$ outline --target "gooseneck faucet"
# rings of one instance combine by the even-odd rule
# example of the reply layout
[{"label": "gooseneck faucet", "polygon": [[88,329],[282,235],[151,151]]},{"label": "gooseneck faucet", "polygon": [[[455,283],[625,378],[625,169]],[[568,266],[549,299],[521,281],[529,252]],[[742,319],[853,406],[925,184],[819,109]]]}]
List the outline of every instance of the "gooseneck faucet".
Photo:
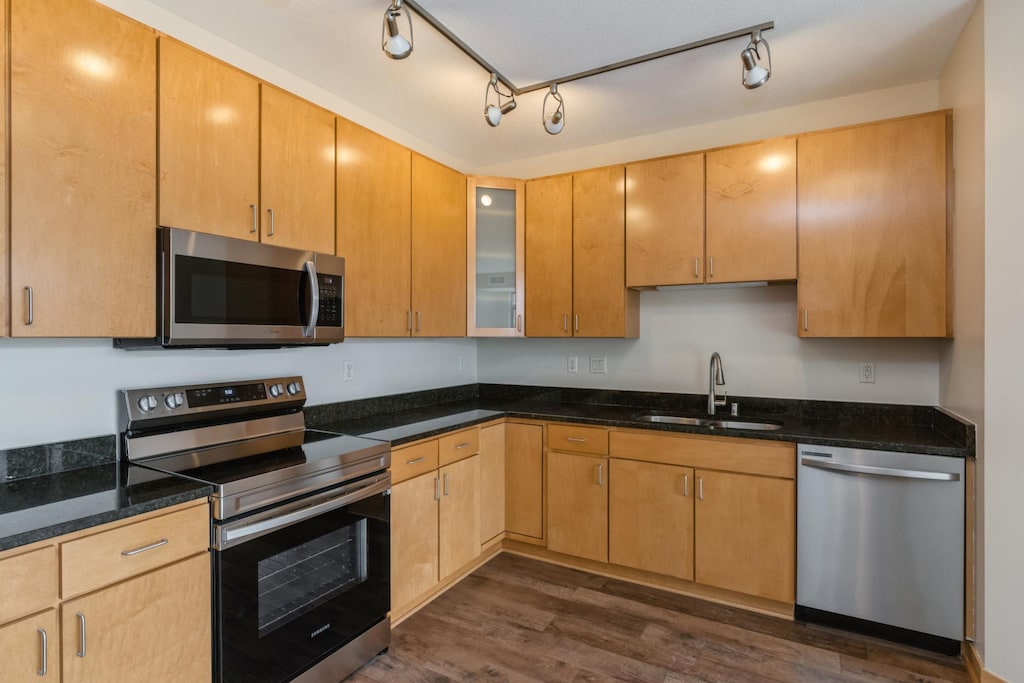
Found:
[{"label": "gooseneck faucet", "polygon": [[716,406],[725,406],[727,401],[727,393],[724,389],[720,399],[716,392],[716,386],[725,386],[724,372],[722,364],[722,360],[718,352],[714,352],[710,360],[707,410],[710,417],[715,415]]}]

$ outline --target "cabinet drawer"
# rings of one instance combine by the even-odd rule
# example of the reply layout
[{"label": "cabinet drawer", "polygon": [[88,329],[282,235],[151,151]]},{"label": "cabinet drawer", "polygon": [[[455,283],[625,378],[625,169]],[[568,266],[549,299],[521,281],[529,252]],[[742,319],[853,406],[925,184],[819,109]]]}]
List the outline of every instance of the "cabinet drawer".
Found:
[{"label": "cabinet drawer", "polygon": [[435,439],[414,445],[393,450],[391,460],[392,484],[407,480],[436,469],[438,465],[438,441]]},{"label": "cabinet drawer", "polygon": [[613,457],[736,472],[791,479],[795,478],[795,445],[787,442],[762,441],[729,437],[709,437],[681,434],[674,435],[638,430],[621,430],[612,434],[610,440],[610,450]]},{"label": "cabinet drawer", "polygon": [[66,598],[93,590],[207,550],[210,542],[210,520],[208,506],[202,505],[115,528],[62,544],[61,579],[62,597]]},{"label": "cabinet drawer", "polygon": [[0,624],[48,608],[56,602],[58,595],[58,572],[57,551],[55,546],[49,546],[32,551],[6,557],[0,561],[0,585],[4,594],[0,602]]},{"label": "cabinet drawer", "polygon": [[479,453],[479,427],[457,432],[443,436],[438,439],[439,453],[439,465],[443,466]]},{"label": "cabinet drawer", "polygon": [[547,425],[547,447],[551,449],[594,454],[608,454],[608,430],[600,427],[589,427],[573,425]]}]

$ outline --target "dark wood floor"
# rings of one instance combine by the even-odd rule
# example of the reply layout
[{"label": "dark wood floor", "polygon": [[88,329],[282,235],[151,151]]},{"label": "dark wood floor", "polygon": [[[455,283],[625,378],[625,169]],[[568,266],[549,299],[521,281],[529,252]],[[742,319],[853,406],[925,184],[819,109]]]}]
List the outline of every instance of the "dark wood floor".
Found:
[{"label": "dark wood floor", "polygon": [[800,624],[504,553],[489,562],[394,629],[391,649],[348,678],[352,683],[472,680],[517,681],[627,681],[677,683],[684,681],[898,681],[902,682],[969,681],[961,661],[823,627]]}]

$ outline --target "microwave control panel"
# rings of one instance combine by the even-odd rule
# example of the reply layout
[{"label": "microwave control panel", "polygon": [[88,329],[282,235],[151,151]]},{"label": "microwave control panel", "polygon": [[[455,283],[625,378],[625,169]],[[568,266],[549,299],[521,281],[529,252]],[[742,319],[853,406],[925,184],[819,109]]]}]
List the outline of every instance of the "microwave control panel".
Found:
[{"label": "microwave control panel", "polygon": [[318,279],[320,302],[317,326],[341,327],[342,302],[343,292],[343,280],[342,276],[318,274]]}]

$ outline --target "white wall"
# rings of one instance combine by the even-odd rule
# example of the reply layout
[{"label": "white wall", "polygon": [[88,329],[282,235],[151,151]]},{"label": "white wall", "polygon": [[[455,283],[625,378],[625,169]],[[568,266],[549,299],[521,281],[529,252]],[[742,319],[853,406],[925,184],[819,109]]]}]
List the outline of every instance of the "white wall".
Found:
[{"label": "white wall", "polygon": [[[247,350],[156,350],[126,351],[112,348],[110,339],[58,339],[36,340],[0,339],[0,364],[3,379],[0,394],[0,449],[116,433],[116,390],[121,389],[251,379],[284,375],[302,375],[305,381],[310,405],[476,382],[476,345],[472,339],[416,340],[349,340],[333,346],[301,349]],[[343,361],[354,362],[354,380],[342,382]],[[464,369],[459,371],[460,356]]]},{"label": "white wall", "polygon": [[984,503],[985,459],[984,455],[985,321],[985,144],[984,9],[979,4],[962,34],[940,78],[940,103],[954,111],[955,227],[952,241],[953,257],[953,303],[955,339],[943,349],[940,365],[940,405],[976,423],[978,437],[975,486],[975,553],[972,559],[975,563],[975,644],[983,658],[985,641],[984,580],[985,530]]},{"label": "white wall", "polygon": [[1020,418],[1024,409],[1024,361],[1021,356],[1021,341],[1024,337],[1024,318],[1020,304],[1021,257],[1024,252],[1024,232],[1020,204],[1021,160],[1024,156],[1024,137],[1020,126],[1024,109],[1024,92],[1012,86],[1019,71],[1013,61],[1006,58],[1018,50],[1020,27],[1024,25],[1024,4],[1018,0],[984,0],[985,128],[985,412],[984,495],[985,541],[984,572],[985,665],[990,671],[1010,681],[1024,681],[1024,655],[1021,651],[1024,616],[1024,497],[1020,494],[1024,480],[1024,455],[1021,451]]},{"label": "white wall", "polygon": [[[938,360],[943,340],[802,340],[798,338],[795,285],[765,287],[725,288],[695,288],[641,293],[641,338],[633,340],[593,339],[491,339],[478,341],[479,381],[486,382],[697,393],[707,393],[709,358],[717,350],[723,358],[729,394],[737,395],[922,404],[935,405],[938,397]],[[875,361],[877,383],[864,385],[858,382],[859,361]],[[607,375],[589,373],[589,356],[607,356]],[[573,375],[566,370],[568,355],[579,357],[579,372]]]}]

